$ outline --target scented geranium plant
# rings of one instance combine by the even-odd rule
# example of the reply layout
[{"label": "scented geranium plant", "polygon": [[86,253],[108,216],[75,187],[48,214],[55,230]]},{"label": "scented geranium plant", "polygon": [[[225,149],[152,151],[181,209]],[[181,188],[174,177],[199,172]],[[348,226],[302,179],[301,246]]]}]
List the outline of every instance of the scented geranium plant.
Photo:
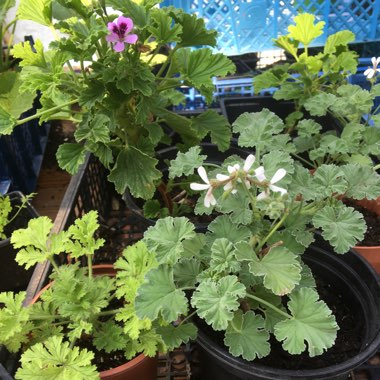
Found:
[{"label": "scented geranium plant", "polygon": [[291,354],[299,354],[305,351],[312,357],[321,354],[333,345],[339,328],[331,311],[319,297],[312,272],[302,259],[302,255],[313,241],[315,231],[320,229],[324,239],[330,243],[336,253],[343,254],[362,239],[366,226],[360,213],[342,203],[340,198],[345,195],[360,199],[366,193],[380,193],[380,177],[372,172],[377,184],[362,183],[356,173],[364,169],[357,164],[321,165],[313,175],[283,151],[274,150],[264,154],[247,155],[246,160],[231,155],[219,168],[206,169],[203,165],[197,169],[200,179],[189,186],[201,194],[195,212],[210,213],[215,209],[219,214],[209,225],[206,233],[196,233],[194,225],[185,217],[168,217],[161,219],[146,231],[142,240],[136,248],[148,253],[143,260],[156,260],[158,265],[147,272],[143,283],[138,287],[134,305],[138,317],[166,324],[175,323],[178,336],[185,341],[193,334],[193,317],[202,320],[212,329],[224,335],[224,343],[232,355],[251,360],[269,355],[271,350],[271,336],[281,342],[283,349]]},{"label": "scented geranium plant", "polygon": [[[143,282],[145,273],[159,264],[138,245],[126,249],[114,265],[116,276],[97,275],[92,263],[95,253],[104,243],[103,239],[94,237],[99,226],[97,220],[97,212],[91,211],[78,220],[64,232],[52,233],[52,222],[45,216],[30,221],[27,228],[18,230],[12,234],[11,243],[19,250],[15,260],[27,269],[38,263],[49,260],[53,268],[50,286],[43,291],[36,302],[25,307],[23,303],[26,293],[22,292],[15,294],[11,292],[0,293],[0,344],[4,345],[12,352],[22,351],[19,368],[16,374],[15,379],[29,379],[37,377],[43,379],[99,379],[95,360],[105,360],[108,353],[128,360],[140,353],[150,356],[155,356],[156,352],[168,350],[177,346],[177,338],[171,325],[161,326],[145,318],[139,320],[134,312],[134,302],[137,287]],[[74,263],[58,265],[58,255],[67,254]]]},{"label": "scented geranium plant", "polygon": [[[374,98],[380,95],[380,84],[376,84],[378,73],[378,59],[372,58],[373,66],[364,71],[368,81],[368,90],[349,83],[349,77],[357,72],[358,63],[357,54],[349,49],[349,43],[355,41],[355,35],[349,30],[340,31],[328,37],[322,51],[311,55],[309,48],[323,32],[324,21],[316,22],[314,15],[305,13],[294,17],[295,25],[288,26],[289,33],[274,40],[275,45],[283,49],[294,59],[294,63],[277,65],[254,78],[254,86],[256,93],[268,87],[279,87],[273,95],[275,99],[294,102],[295,110],[287,117],[285,131],[292,136],[296,148],[293,153],[303,158],[303,162],[310,168],[314,168],[324,163],[359,163],[372,166],[372,158],[380,153],[380,116],[375,114],[380,110],[374,107]],[[331,117],[324,121],[325,125],[321,125],[321,118],[327,115]],[[367,128],[370,123],[373,127]]]},{"label": "scented geranium plant", "polygon": [[[57,153],[59,165],[71,173],[75,173],[89,151],[93,154],[111,171],[108,178],[114,184],[117,191],[122,193],[128,188],[133,195],[147,200],[156,191],[152,183],[161,177],[162,173],[156,168],[155,150],[160,143],[170,143],[170,139],[164,131],[162,125],[167,125],[178,134],[186,146],[197,145],[208,133],[222,151],[228,148],[231,135],[230,126],[223,117],[211,109],[192,119],[182,117],[170,111],[170,107],[184,100],[184,95],[177,89],[181,86],[188,86],[197,90],[211,103],[213,91],[212,77],[227,74],[234,71],[234,65],[225,55],[211,51],[216,44],[216,31],[206,29],[203,20],[174,7],[158,7],[160,0],[21,0],[17,18],[30,20],[49,27],[56,34],[56,40],[46,49],[37,38],[33,48],[27,43],[14,45],[13,55],[20,59],[22,84],[21,91],[41,91],[41,108],[34,117],[42,121],[57,119],[72,120],[75,124],[75,142],[61,145]],[[6,113],[0,113],[0,134],[10,134],[15,126],[25,121]],[[204,46],[194,51],[190,48]]]}]

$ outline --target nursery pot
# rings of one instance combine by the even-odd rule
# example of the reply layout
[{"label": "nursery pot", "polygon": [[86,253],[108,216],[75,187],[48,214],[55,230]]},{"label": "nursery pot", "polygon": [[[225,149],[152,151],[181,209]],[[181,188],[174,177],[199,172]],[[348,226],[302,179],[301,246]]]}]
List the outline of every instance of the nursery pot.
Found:
[{"label": "nursery pot", "polygon": [[[155,380],[157,376],[157,357],[148,357],[142,354],[140,354],[126,363],[114,368],[100,372],[100,379],[107,380],[135,380],[139,379],[144,380]],[[93,274],[97,276],[107,275],[111,277],[115,276],[116,272],[112,264],[93,265]],[[50,282],[34,297],[31,303],[35,303],[43,292],[51,286]]]},{"label": "nursery pot", "polygon": [[[29,202],[27,202],[24,208],[19,213],[15,219],[5,228],[5,233],[8,238],[4,240],[0,240],[0,267],[2,271],[0,277],[0,292],[9,291],[20,291],[26,289],[33,272],[33,268],[26,270],[16,263],[15,259],[17,252],[10,243],[10,237],[13,231],[22,228],[26,228],[30,220],[39,216],[37,212]],[[12,209],[10,216],[11,218],[16,211],[16,207],[22,204],[22,193],[18,192],[12,192],[8,194],[10,198]]]},{"label": "nursery pot", "polygon": [[[212,339],[206,329],[199,328],[197,343],[199,358],[199,376],[194,379],[205,380],[213,379],[224,380],[257,380],[261,379],[284,380],[309,380],[313,379],[346,380],[349,373],[376,353],[380,343],[380,285],[378,276],[365,260],[352,251],[344,255],[336,255],[329,246],[318,237],[318,245],[312,245],[303,256],[303,260],[312,270],[315,275],[329,285],[332,294],[339,293],[349,313],[353,313],[352,321],[354,326],[350,327],[353,331],[361,322],[362,328],[355,333],[362,339],[357,353],[352,356],[332,365],[324,366],[323,356],[320,360],[323,366],[318,365],[313,368],[302,368],[303,362],[299,358],[285,353],[282,357],[278,353],[274,358],[274,362],[284,362],[287,367],[289,362],[298,363],[299,367],[295,369],[283,369],[266,366],[255,361],[250,362],[243,359],[232,356],[226,347]],[[350,340],[345,344],[351,344]]]},{"label": "nursery pot", "polygon": [[[231,155],[237,155],[244,159],[251,153],[237,147],[233,141],[230,147],[226,152],[220,152],[215,144],[209,143],[201,143],[200,145],[202,154],[207,156],[206,162],[216,164],[221,164],[225,159]],[[128,191],[124,193],[123,198],[127,206],[140,220],[144,224],[144,228],[155,225],[157,219],[145,218],[143,211],[143,206],[144,202],[140,199],[134,198]],[[176,158],[178,151],[177,147],[169,147],[156,152],[156,158],[160,161],[157,167],[163,174],[163,178],[168,178],[168,167],[167,162]],[[196,232],[203,232],[207,230],[208,223],[202,223],[193,221]]]},{"label": "nursery pot", "polygon": [[[374,268],[379,275],[380,273],[380,246],[355,246],[354,249],[357,252],[369,262]],[[371,211],[372,211],[378,215],[380,215],[380,197],[374,200],[368,200],[364,199],[356,202],[357,204]]]}]

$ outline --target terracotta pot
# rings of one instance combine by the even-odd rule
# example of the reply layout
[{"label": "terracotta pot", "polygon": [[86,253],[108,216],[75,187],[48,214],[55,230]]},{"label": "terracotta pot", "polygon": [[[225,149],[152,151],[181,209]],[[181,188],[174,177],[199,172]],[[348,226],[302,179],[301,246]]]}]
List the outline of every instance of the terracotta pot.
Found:
[{"label": "terracotta pot", "polygon": [[[124,364],[114,368],[100,372],[100,378],[106,380],[155,380],[157,377],[157,357],[148,357],[142,354],[141,354]],[[94,275],[107,275],[111,277],[115,276],[116,272],[112,264],[102,264],[93,266],[93,271]],[[32,304],[36,302],[44,291],[50,287],[52,283],[50,283],[41,289],[31,301]]]},{"label": "terracotta pot", "polygon": [[[354,249],[357,252],[363,257],[371,264],[378,274],[380,274],[380,246],[355,246]],[[378,215],[380,215],[380,197],[375,200],[368,200],[364,199],[356,202],[357,204],[369,210],[374,212]]]}]

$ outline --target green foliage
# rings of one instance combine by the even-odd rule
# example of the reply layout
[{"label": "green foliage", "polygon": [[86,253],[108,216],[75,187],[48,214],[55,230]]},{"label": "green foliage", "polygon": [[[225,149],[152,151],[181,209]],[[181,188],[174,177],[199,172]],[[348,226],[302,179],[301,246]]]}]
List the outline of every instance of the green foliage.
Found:
[{"label": "green foliage", "polygon": [[0,199],[0,239],[6,239],[6,236],[4,232],[4,229],[9,222],[9,215],[12,209],[10,200],[9,196],[1,196]]},{"label": "green foliage", "polygon": [[191,148],[185,153],[178,152],[176,159],[172,160],[170,163],[169,178],[179,177],[183,175],[187,176],[194,173],[195,169],[202,165],[207,156],[200,154],[202,149],[198,146],[196,146]]}]

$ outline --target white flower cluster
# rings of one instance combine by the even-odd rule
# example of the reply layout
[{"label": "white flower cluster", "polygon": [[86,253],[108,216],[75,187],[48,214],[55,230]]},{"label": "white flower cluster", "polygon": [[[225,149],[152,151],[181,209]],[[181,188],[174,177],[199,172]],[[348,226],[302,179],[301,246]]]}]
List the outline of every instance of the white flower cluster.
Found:
[{"label": "white flower cluster", "polygon": [[380,73],[380,67],[379,69],[380,61],[380,57],[372,57],[371,62],[372,60],[373,67],[369,67],[368,69],[364,71],[364,75],[369,79],[371,79],[375,76],[377,72]]},{"label": "white flower cluster", "polygon": [[261,200],[267,198],[270,194],[270,190],[274,192],[279,192],[282,196],[287,192],[286,189],[273,185],[280,181],[286,174],[286,170],[282,168],[278,169],[271,179],[268,181],[265,175],[265,170],[263,166],[258,167],[257,169],[253,170],[254,174],[250,176],[249,171],[255,161],[255,156],[251,154],[246,159],[242,170],[240,169],[240,165],[236,164],[232,166],[229,165],[227,168],[229,175],[223,174],[217,174],[215,179],[209,180],[205,167],[201,166],[197,169],[199,175],[204,183],[191,183],[189,187],[193,190],[200,191],[207,190],[204,200],[204,205],[208,208],[212,205],[216,205],[216,200],[213,194],[213,190],[218,187],[223,185],[224,191],[229,191],[233,194],[237,193],[236,183],[242,183],[242,179],[247,189],[250,189],[253,182],[260,186],[264,186],[264,191],[257,196],[257,200]]}]

